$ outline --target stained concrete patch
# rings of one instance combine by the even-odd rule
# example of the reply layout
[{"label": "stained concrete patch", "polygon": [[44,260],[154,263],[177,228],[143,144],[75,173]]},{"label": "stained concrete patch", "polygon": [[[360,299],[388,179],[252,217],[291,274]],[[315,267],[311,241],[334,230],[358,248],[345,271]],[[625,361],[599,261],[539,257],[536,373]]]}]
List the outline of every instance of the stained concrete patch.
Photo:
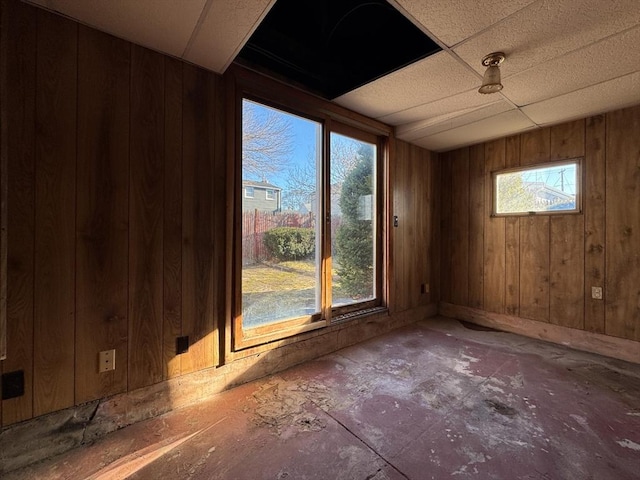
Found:
[{"label": "stained concrete patch", "polygon": [[640,451],[640,444],[634,442],[628,439],[625,439],[621,441],[617,441],[618,444],[623,447],[638,451]]},{"label": "stained concrete patch", "polygon": [[331,400],[325,395],[326,389],[324,385],[313,382],[290,382],[279,380],[274,382],[270,382],[254,393],[253,397],[257,404],[253,412],[253,423],[257,426],[266,426],[271,428],[273,434],[282,435],[285,429],[292,427],[301,432],[319,431],[326,427],[326,421],[314,414],[306,411],[305,406],[313,397],[313,403],[317,406],[329,408]]},{"label": "stained concrete patch", "polygon": [[496,400],[489,399],[485,399],[484,402],[489,408],[501,415],[506,416],[514,416],[518,414],[517,410],[513,408],[508,406],[503,403]]}]

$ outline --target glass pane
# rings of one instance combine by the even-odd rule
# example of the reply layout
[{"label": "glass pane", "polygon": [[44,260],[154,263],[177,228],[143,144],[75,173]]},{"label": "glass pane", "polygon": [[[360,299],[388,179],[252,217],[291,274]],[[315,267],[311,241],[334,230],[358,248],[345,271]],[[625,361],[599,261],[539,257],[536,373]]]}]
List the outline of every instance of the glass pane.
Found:
[{"label": "glass pane", "polygon": [[376,208],[375,173],[376,145],[333,133],[331,133],[331,162],[330,166],[331,178],[331,211],[332,297],[332,305],[337,306],[370,300],[375,297],[375,226]]},{"label": "glass pane", "polygon": [[243,190],[253,192],[242,196],[242,300],[243,328],[250,328],[320,312],[320,229],[317,221],[319,204],[319,163],[321,156],[321,127],[319,123],[249,101],[243,100],[242,158]]},{"label": "glass pane", "polygon": [[499,174],[496,175],[496,214],[556,211],[571,211],[577,209],[576,191],[577,179],[577,163],[572,162]]}]

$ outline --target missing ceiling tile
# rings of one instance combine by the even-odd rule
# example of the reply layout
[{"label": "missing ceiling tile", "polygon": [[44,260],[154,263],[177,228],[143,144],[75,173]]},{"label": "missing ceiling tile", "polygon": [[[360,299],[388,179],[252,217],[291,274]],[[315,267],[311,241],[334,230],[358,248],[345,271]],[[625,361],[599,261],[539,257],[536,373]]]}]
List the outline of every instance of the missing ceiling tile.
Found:
[{"label": "missing ceiling tile", "polygon": [[238,55],[237,62],[328,99],[332,99],[403,67],[441,51],[439,46],[385,0],[324,0],[318,1],[278,0]]}]

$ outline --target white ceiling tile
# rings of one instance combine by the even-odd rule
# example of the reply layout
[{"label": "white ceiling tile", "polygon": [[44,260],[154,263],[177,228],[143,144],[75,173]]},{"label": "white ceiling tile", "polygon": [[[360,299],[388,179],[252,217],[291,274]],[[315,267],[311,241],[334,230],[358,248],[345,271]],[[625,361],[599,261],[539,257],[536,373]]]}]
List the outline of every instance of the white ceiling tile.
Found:
[{"label": "white ceiling tile", "polygon": [[518,133],[535,128],[537,126],[518,110],[512,110],[507,112],[470,124],[411,141],[411,142],[428,149],[440,152],[478,143]]},{"label": "white ceiling tile", "polygon": [[485,118],[492,117],[501,113],[514,109],[515,107],[504,101],[496,101],[498,102],[471,108],[461,111],[443,115],[429,119],[398,126],[396,129],[396,135],[404,140],[410,141],[466,125],[474,123]]},{"label": "white ceiling tile", "polygon": [[483,73],[485,69],[481,64],[482,57],[493,51],[504,51],[507,57],[501,68],[503,78],[532,67],[618,32],[637,26],[640,22],[640,0],[572,0],[568,1],[542,0],[524,9],[454,48],[455,53],[478,72]]},{"label": "white ceiling tile", "polygon": [[275,0],[236,0],[232,1],[212,0],[205,17],[195,33],[191,43],[185,54],[185,59],[219,73],[223,73],[226,68],[231,62],[275,2]]},{"label": "white ceiling tile", "polygon": [[[607,38],[601,41],[539,65],[533,68],[509,77],[503,81],[504,87],[502,93],[517,105],[522,106],[551,98],[640,70],[640,27],[638,27]],[[611,56],[612,52],[617,52],[616,56]]]},{"label": "white ceiling tile", "polygon": [[390,0],[390,3],[394,4],[426,28],[438,39],[448,46],[452,46],[492,25],[537,0],[494,0],[489,2],[474,0],[443,1],[439,0]]},{"label": "white ceiling tile", "polygon": [[404,110],[380,117],[377,119],[383,122],[392,125],[399,125],[424,120],[428,121],[432,118],[453,113],[458,112],[501,101],[500,95],[484,95],[479,93],[477,87],[481,84],[479,79],[477,85],[471,90],[436,100],[428,103],[415,106]]},{"label": "white ceiling tile", "polygon": [[589,116],[632,105],[640,104],[640,71],[592,86],[564,95],[526,106],[521,109],[531,120],[540,125],[547,125]]},{"label": "white ceiling tile", "polygon": [[480,84],[479,78],[463,65],[446,52],[441,52],[383,77],[335,99],[336,103],[371,117],[377,118],[440,99],[444,96],[449,96],[468,90]]},{"label": "white ceiling tile", "polygon": [[76,19],[87,25],[154,50],[169,54],[177,57],[181,57],[207,0],[181,0],[178,5],[175,0],[81,0],[33,0],[34,3]]}]

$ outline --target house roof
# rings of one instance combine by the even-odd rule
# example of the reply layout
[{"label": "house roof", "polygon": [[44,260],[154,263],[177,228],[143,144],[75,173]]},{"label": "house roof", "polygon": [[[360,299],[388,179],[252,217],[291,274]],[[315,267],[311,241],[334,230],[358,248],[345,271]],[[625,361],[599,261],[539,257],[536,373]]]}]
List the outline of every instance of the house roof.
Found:
[{"label": "house roof", "polygon": [[[443,151],[640,103],[640,0],[512,0],[506,3],[472,0],[387,0],[443,50],[341,95],[334,102],[355,111],[394,126],[398,138],[435,151]],[[276,0],[192,0],[166,0],[106,1],[100,0],[30,0],[30,2],[74,18],[83,23],[158,51],[180,58],[218,73],[224,73],[274,4]],[[494,51],[505,51],[507,60],[501,65],[503,91],[485,96],[477,92],[485,67],[481,65],[482,57]],[[292,18],[296,22],[306,22],[305,18]]]},{"label": "house roof", "polygon": [[242,186],[249,186],[273,189],[276,190],[282,190],[281,188],[265,181],[259,181],[243,180],[242,184],[244,185]]}]

